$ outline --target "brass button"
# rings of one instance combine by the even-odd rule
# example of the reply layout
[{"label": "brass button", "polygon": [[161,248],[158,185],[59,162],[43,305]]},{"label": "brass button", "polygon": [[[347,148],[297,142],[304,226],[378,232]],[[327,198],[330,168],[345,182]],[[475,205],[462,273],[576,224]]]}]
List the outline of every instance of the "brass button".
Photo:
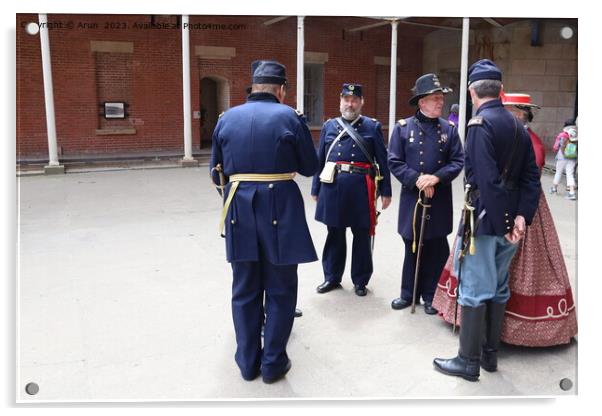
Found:
[{"label": "brass button", "polygon": [[273,185],[275,184],[271,183],[267,186],[271,189],[275,186]]},{"label": "brass button", "polygon": [[352,152],[351,156],[354,157],[355,156]]},{"label": "brass button", "polygon": [[353,143],[352,147],[356,147],[355,143],[354,145]]},{"label": "brass button", "polygon": [[278,221],[277,223],[277,220],[273,220],[273,225],[277,225]]},{"label": "brass button", "polygon": [[338,156],[341,156],[341,152],[338,152]]},{"label": "brass button", "polygon": [[235,220],[233,218],[231,221],[231,224],[235,224]]},{"label": "brass button", "polygon": [[510,215],[507,213],[505,213],[505,216],[508,217]]},{"label": "brass button", "polygon": [[422,151],[418,152],[422,155],[424,152]]},{"label": "brass button", "polygon": [[424,143],[422,141],[418,143],[421,145]]},{"label": "brass button", "polygon": [[424,165],[424,161],[423,163],[421,160],[420,165]]}]

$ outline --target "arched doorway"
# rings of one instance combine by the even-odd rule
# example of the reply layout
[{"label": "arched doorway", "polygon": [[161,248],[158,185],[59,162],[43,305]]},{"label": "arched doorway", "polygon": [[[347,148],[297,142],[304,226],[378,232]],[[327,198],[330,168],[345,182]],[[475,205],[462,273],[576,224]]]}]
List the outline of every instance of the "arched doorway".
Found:
[{"label": "arched doorway", "polygon": [[200,132],[201,130],[200,145],[201,148],[206,148],[211,146],[211,139],[220,114],[228,109],[230,100],[229,84],[227,80],[223,78],[215,76],[202,77],[200,84]]}]

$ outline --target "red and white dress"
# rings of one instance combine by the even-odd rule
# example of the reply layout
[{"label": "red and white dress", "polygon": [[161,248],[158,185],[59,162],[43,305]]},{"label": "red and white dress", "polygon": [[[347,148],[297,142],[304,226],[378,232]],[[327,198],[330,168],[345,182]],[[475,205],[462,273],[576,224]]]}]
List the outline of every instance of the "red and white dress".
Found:
[{"label": "red and white dress", "polygon": [[[531,224],[527,229],[509,269],[509,283],[511,296],[507,304],[501,336],[502,341],[509,344],[536,347],[549,346],[569,343],[572,337],[577,334],[577,321],[572,292],[560,244],[551,213],[543,192],[541,192],[538,208]],[[439,280],[433,301],[433,305],[446,322],[453,323],[457,288],[457,280],[453,270],[453,255],[450,255]],[[543,167],[545,152],[540,139],[529,129],[535,152],[538,166]],[[458,325],[461,318],[461,306],[458,304]]]}]

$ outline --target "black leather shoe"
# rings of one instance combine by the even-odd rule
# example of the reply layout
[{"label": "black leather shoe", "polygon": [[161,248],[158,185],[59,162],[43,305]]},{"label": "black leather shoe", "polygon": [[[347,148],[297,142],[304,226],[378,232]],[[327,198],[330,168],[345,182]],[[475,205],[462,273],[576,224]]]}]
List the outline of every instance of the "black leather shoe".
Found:
[{"label": "black leather shoe", "polygon": [[411,300],[406,300],[402,298],[395,298],[391,303],[391,305],[392,309],[399,310],[404,309],[408,307],[412,304]]},{"label": "black leather shoe", "polygon": [[433,307],[431,302],[425,302],[424,309],[426,314],[430,315],[434,315],[438,313],[438,310]]},{"label": "black leather shoe", "polygon": [[317,287],[317,292],[320,293],[326,293],[331,291],[332,290],[342,287],[340,283],[328,281],[324,281],[322,284]]},{"label": "black leather shoe", "polygon": [[474,360],[466,359],[458,355],[457,357],[450,359],[435,358],[433,362],[436,369],[446,375],[457,376],[469,381],[478,381],[479,377],[479,360]]},{"label": "black leather shoe", "polygon": [[435,369],[447,375],[457,376],[469,381],[478,381],[480,374],[481,343],[483,336],[485,324],[485,317],[486,307],[484,303],[476,307],[463,306],[459,340],[460,346],[457,356],[451,359],[446,359],[436,358],[433,362]]},{"label": "black leather shoe", "polygon": [[367,288],[364,286],[355,285],[354,289],[357,296],[366,296],[367,292]]},{"label": "black leather shoe", "polygon": [[294,316],[295,318],[300,317],[303,315],[302,310],[301,310],[297,308],[295,310]]},{"label": "black leather shoe", "polygon": [[262,378],[264,383],[269,384],[275,383],[276,382],[282,379],[291,368],[291,361],[289,360],[286,365],[284,371],[280,374],[276,376],[272,377],[268,377],[264,376]]}]

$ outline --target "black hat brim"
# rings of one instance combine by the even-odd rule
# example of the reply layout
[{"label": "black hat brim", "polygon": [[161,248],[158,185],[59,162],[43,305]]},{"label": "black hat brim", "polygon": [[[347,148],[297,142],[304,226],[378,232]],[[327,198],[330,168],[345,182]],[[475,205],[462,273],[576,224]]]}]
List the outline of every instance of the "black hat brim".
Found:
[{"label": "black hat brim", "polygon": [[407,102],[411,105],[414,106],[418,104],[419,99],[436,92],[441,92],[444,94],[454,91],[450,88],[446,87],[441,87],[419,94],[415,95]]}]

